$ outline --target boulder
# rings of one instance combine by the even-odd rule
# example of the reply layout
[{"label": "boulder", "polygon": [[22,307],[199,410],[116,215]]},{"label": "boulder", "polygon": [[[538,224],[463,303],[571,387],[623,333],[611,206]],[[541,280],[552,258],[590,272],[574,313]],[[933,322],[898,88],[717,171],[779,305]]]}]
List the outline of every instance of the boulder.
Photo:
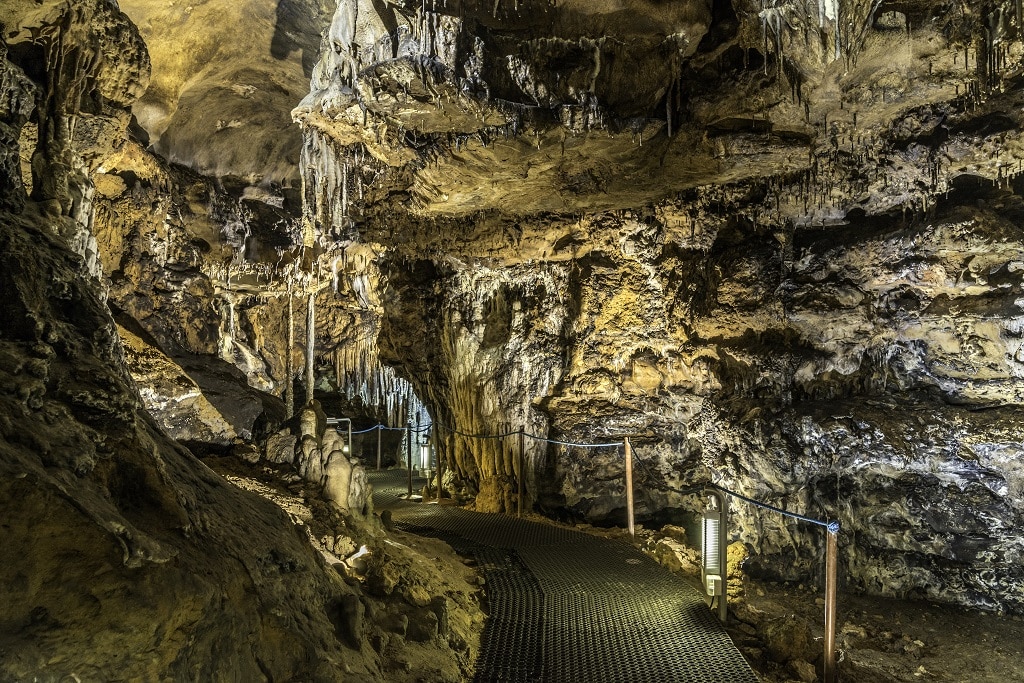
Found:
[{"label": "boulder", "polygon": [[295,459],[295,451],[297,442],[297,438],[287,430],[281,430],[267,439],[265,446],[265,459],[269,462],[277,464],[292,464]]}]

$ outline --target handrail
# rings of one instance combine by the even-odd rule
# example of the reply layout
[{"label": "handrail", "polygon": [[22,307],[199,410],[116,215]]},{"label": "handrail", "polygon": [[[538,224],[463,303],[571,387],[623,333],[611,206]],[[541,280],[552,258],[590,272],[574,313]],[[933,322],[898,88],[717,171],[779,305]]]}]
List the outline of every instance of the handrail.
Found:
[{"label": "handrail", "polygon": [[[833,683],[836,679],[835,630],[837,571],[837,539],[840,528],[839,520],[824,521],[789,511],[742,494],[710,481],[708,484],[683,490],[665,486],[668,490],[684,495],[700,493],[708,488],[713,488],[757,507],[800,521],[823,527],[827,530],[826,557],[825,655],[824,664],[824,677],[827,683]],[[519,436],[520,463],[519,472],[523,472],[523,439],[527,437],[540,442],[572,448],[598,449],[623,447],[627,473],[627,495],[630,532],[633,532],[632,513],[632,464],[635,456],[629,442],[630,435],[623,435],[621,441],[590,443],[573,442],[556,440],[529,433],[522,429],[496,434],[471,434],[438,422],[434,422],[414,430],[410,424],[405,427],[389,427],[379,424],[364,430],[349,433],[350,435],[363,434],[376,430],[397,430],[417,433],[430,430],[435,426],[462,437],[488,440],[501,439],[511,436]],[[521,515],[522,495],[522,478],[520,475],[519,510]],[[410,451],[409,490],[411,495],[412,489]],[[636,458],[644,469],[653,478],[642,459]],[[379,464],[379,447],[378,443],[378,468]]]},{"label": "handrail", "polygon": [[[488,440],[499,439],[518,435],[521,431],[525,437],[540,442],[574,448],[596,449],[622,447],[628,435],[623,437],[622,441],[588,443],[564,441],[544,437],[521,430],[514,430],[496,434],[477,434],[461,431],[435,420],[433,424],[452,434],[464,437]],[[836,520],[824,521],[796,513],[744,495],[715,483],[710,483],[699,487],[683,490],[668,488],[677,493],[684,495],[698,493],[709,486],[755,506],[802,521],[824,527],[831,533],[839,533],[840,523]],[[407,431],[410,427],[390,427],[380,423],[366,429],[350,432],[354,435],[364,434],[377,430]],[[421,433],[430,429],[430,425],[425,425],[417,429],[412,427],[411,431]],[[651,476],[642,460],[638,458],[645,470]]]}]

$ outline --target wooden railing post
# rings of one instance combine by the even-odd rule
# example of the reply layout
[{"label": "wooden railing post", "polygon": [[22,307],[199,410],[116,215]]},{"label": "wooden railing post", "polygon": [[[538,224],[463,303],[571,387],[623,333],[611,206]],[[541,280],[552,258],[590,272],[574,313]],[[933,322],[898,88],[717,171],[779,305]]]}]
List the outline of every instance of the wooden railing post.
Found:
[{"label": "wooden railing post", "polygon": [[521,428],[518,435],[518,462],[517,485],[517,516],[521,518],[523,510],[524,483],[525,469],[525,430]]},{"label": "wooden railing post", "polygon": [[827,535],[826,558],[825,595],[824,679],[825,683],[836,683],[837,679],[835,638],[837,598],[837,549],[838,525],[829,525]]},{"label": "wooden railing post", "polygon": [[626,487],[626,497],[628,529],[631,536],[635,536],[634,503],[633,480],[633,456],[631,444],[629,438],[625,436],[624,440]]}]

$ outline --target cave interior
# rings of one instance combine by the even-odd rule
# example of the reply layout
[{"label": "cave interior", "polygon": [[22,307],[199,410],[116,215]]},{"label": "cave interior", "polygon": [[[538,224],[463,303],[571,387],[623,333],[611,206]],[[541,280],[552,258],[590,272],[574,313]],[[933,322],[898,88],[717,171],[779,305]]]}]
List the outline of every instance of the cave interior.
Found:
[{"label": "cave interior", "polygon": [[[0,502],[0,680],[470,680],[487,614],[476,570],[438,540],[403,535],[373,503],[371,472],[414,467],[418,496],[455,508],[541,520],[634,544],[675,572],[700,579],[699,524],[710,490],[728,497],[728,629],[765,682],[828,678],[821,653],[828,542],[836,541],[844,681],[1024,681],[1024,412],[1024,6],[1014,0],[0,0]],[[985,633],[991,644],[946,648],[918,619]]]}]

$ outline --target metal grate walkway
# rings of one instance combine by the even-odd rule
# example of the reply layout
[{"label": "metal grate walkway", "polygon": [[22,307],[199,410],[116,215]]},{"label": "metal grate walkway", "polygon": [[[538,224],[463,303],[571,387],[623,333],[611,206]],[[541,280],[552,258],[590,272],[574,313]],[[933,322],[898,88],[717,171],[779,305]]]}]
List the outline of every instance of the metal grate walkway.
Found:
[{"label": "metal grate walkway", "polygon": [[406,502],[398,496],[407,490],[407,474],[403,469],[368,473],[374,488],[375,507],[391,509],[397,527],[411,532],[443,539],[459,553],[475,557],[487,581],[489,612],[475,674],[476,682],[623,683],[754,683],[758,680],[697,590],[630,545],[554,526],[501,515],[477,513],[439,505]]}]

